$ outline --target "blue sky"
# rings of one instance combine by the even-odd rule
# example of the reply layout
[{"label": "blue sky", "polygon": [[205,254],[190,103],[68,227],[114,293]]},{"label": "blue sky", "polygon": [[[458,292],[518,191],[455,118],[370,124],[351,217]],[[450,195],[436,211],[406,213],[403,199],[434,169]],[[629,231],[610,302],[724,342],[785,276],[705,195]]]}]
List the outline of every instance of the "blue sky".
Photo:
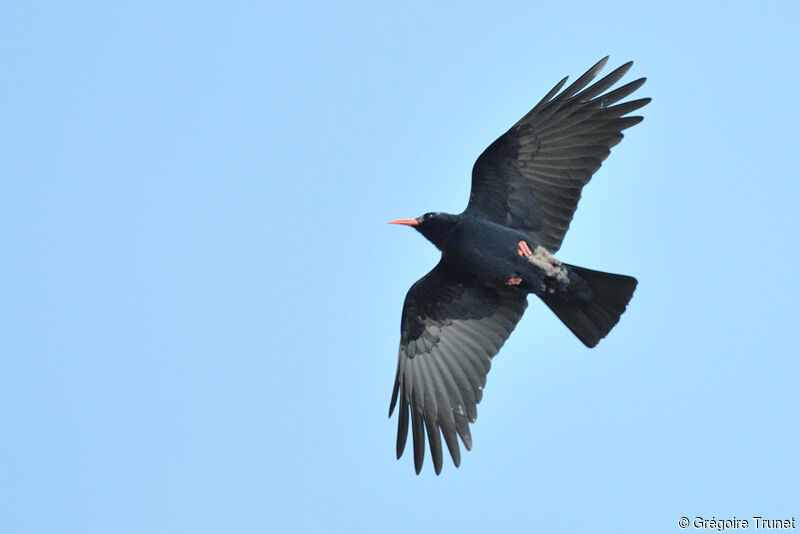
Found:
[{"label": "blue sky", "polygon": [[[0,21],[0,281],[0,531],[13,533],[174,532],[676,532],[680,516],[799,518],[797,301],[798,106],[798,3],[692,2],[598,4],[594,2],[376,5],[372,3],[258,4],[62,3],[9,3]],[[596,349],[588,350],[536,299],[493,365],[473,433],[474,449],[436,478],[429,460],[417,477],[410,457],[394,460],[395,420],[386,417],[395,371],[401,306],[407,288],[436,263],[438,252],[415,232],[385,223],[435,210],[460,212],[467,202],[471,165],[483,149],[533,106],[563,75],[577,76],[607,53],[612,67],[634,59],[628,80],[647,75],[645,121],[632,129],[588,185],[559,255],[565,262],[637,276],[640,285],[621,323]]]}]

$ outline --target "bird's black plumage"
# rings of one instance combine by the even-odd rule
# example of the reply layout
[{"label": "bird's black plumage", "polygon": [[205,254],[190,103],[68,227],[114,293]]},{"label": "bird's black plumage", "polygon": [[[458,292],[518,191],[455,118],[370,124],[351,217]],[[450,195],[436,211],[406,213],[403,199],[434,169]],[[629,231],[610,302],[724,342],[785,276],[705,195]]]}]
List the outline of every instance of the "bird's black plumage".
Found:
[{"label": "bird's black plumage", "polygon": [[496,355],[525,311],[529,292],[538,295],[586,346],[594,347],[617,323],[636,287],[635,278],[595,271],[560,262],[551,255],[559,249],[580,198],[582,188],[623,136],[621,131],[641,121],[643,117],[626,115],[650,102],[647,98],[616,104],[643,85],[644,77],[606,93],[632,66],[629,62],[589,86],[608,60],[607,56],[559,94],[567,78],[555,86],[535,107],[480,155],[473,168],[471,193],[467,209],[460,215],[430,213],[416,219],[394,221],[414,227],[443,252],[439,264],[409,289],[403,308],[398,366],[389,414],[399,404],[397,447],[398,459],[404,450],[410,424],[412,430],[415,470],[420,473],[427,434],[436,474],[442,470],[442,437],[457,467],[460,463],[458,436],[469,450],[472,443],[468,424],[475,421],[492,356]]}]

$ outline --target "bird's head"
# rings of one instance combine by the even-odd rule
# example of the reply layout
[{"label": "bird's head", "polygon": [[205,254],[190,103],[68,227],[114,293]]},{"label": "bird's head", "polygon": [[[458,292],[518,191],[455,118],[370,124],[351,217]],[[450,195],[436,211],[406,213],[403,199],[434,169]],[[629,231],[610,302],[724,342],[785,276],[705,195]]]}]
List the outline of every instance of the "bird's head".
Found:
[{"label": "bird's head", "polygon": [[439,212],[431,212],[414,219],[401,219],[392,221],[388,224],[401,224],[413,227],[441,250],[443,244],[447,239],[453,226],[458,222],[458,216]]}]

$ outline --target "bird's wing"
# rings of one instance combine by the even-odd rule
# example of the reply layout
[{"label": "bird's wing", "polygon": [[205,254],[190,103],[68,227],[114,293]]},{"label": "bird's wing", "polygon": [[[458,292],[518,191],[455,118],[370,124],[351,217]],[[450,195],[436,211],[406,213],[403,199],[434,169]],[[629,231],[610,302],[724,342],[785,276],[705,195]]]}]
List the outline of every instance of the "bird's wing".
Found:
[{"label": "bird's wing", "polygon": [[440,430],[456,466],[460,465],[459,435],[467,449],[471,449],[471,438],[468,424],[477,418],[476,406],[481,399],[491,359],[499,350],[521,317],[527,305],[526,294],[513,289],[493,289],[458,281],[443,260],[428,274],[413,285],[406,296],[402,316],[398,368],[389,413],[390,417],[399,400],[397,458],[401,456],[405,447],[410,417],[413,438],[415,469],[418,474],[423,464],[426,429],[436,473],[442,470],[442,449]]},{"label": "bird's wing", "polygon": [[641,78],[609,92],[604,92],[623,77],[633,63],[626,63],[592,85],[587,87],[607,62],[607,56],[558,95],[567,78],[560,81],[531,111],[487,148],[477,160],[473,168],[470,200],[465,213],[476,215],[524,232],[552,253],[559,249],[579,201],[582,188],[599,168],[611,150],[623,137],[622,130],[641,122],[642,116],[625,116],[645,105],[651,100],[646,98],[613,105],[639,88],[646,80]]}]

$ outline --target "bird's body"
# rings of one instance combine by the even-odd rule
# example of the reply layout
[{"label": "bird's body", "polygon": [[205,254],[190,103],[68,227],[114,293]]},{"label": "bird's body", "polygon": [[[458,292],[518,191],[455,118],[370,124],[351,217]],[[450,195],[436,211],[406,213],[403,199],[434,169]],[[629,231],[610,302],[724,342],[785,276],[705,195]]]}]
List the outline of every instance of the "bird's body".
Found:
[{"label": "bird's body", "polygon": [[649,103],[649,98],[613,105],[643,85],[643,78],[606,93],[632,65],[627,63],[591,86],[587,86],[607,61],[606,57],[558,95],[565,78],[527,114],[485,150],[473,167],[472,190],[466,211],[457,215],[430,212],[418,218],[392,221],[414,227],[443,252],[439,264],[410,288],[403,307],[399,359],[389,416],[399,403],[397,458],[404,452],[409,425],[413,434],[416,473],[421,470],[426,432],[437,475],[442,467],[442,436],[457,467],[461,463],[457,435],[469,450],[472,442],[468,424],[475,421],[491,361],[526,310],[528,293],[537,295],[586,346],[593,347],[615,326],[630,300],[637,283],[633,277],[590,270],[565,263],[555,258],[584,187],[614,145],[622,139],[622,131],[643,119],[624,115]]},{"label": "bird's body", "polygon": [[[559,269],[556,260],[542,247],[522,232],[481,218],[465,215],[438,214],[439,217],[447,217],[450,225],[441,244],[442,258],[451,270],[454,277],[476,284],[500,289],[508,285],[509,279],[517,277],[523,281],[516,288],[529,293],[542,293],[552,292],[562,285],[567,285],[569,281],[564,279],[565,268]],[[530,257],[519,253],[519,242],[526,242],[534,253]]]}]

